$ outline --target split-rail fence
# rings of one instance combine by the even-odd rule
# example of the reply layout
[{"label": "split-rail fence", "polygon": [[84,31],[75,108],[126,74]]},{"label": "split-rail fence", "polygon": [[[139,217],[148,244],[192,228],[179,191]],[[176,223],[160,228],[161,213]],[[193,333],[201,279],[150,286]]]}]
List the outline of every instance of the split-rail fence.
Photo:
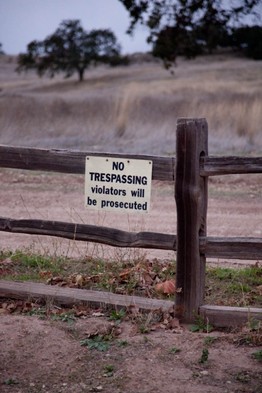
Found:
[{"label": "split-rail fence", "polygon": [[[176,293],[175,308],[176,316],[186,322],[192,322],[199,314],[215,326],[225,326],[238,325],[246,322],[252,318],[262,320],[262,308],[250,308],[204,305],[206,258],[216,258],[258,260],[262,260],[262,238],[240,238],[208,237],[206,227],[208,199],[208,177],[217,175],[262,173],[262,157],[214,157],[208,156],[208,127],[205,119],[179,119],[177,124],[176,137],[176,157],[168,157],[81,152],[61,150],[49,150],[4,146],[0,146],[0,167],[48,171],[64,173],[85,174],[85,156],[97,156],[152,160],[153,164],[152,180],[174,181],[177,212],[177,235],[151,232],[142,232],[134,233],[106,227],[74,223],[27,219],[15,219],[0,217],[0,231],[55,236],[71,239],[105,244],[117,247],[165,249],[176,251],[176,286],[181,289]],[[0,281],[0,296],[13,293],[15,289]],[[110,294],[112,301],[117,301],[114,294]],[[95,292],[91,291],[91,297],[96,297]]]}]

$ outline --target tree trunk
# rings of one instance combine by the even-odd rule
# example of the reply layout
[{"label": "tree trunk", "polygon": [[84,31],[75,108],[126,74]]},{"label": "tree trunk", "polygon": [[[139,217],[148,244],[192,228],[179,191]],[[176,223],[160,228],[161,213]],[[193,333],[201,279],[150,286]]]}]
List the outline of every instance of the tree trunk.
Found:
[{"label": "tree trunk", "polygon": [[84,69],[80,68],[82,69],[78,69],[79,82],[82,82],[84,79]]}]

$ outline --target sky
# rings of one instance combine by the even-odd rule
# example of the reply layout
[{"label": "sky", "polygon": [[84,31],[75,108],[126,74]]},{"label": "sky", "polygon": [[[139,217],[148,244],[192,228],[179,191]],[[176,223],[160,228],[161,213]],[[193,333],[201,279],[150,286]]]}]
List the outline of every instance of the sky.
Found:
[{"label": "sky", "polygon": [[33,40],[43,40],[55,31],[62,20],[71,19],[79,19],[84,29],[88,31],[92,29],[109,28],[114,32],[122,49],[122,54],[128,54],[136,52],[145,52],[151,50],[150,46],[146,42],[147,31],[142,27],[137,27],[132,38],[126,34],[129,24],[129,19],[127,11],[119,0],[0,0],[0,42],[3,50],[6,54],[13,55],[26,51],[27,44]]}]

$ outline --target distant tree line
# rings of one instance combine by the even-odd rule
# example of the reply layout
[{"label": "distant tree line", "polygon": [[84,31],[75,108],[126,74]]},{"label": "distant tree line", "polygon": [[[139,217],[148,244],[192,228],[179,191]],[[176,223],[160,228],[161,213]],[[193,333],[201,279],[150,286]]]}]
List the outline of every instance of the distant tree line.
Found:
[{"label": "distant tree line", "polygon": [[235,29],[232,32],[228,37],[228,46],[230,46],[237,49],[242,50],[245,55],[250,58],[257,60],[262,60],[262,27],[257,25],[255,26],[246,26]]},{"label": "distant tree line", "polygon": [[226,1],[214,0],[119,0],[125,7],[129,13],[130,19],[130,25],[127,33],[133,34],[136,25],[139,23],[143,24],[148,30],[148,42],[153,44],[153,54],[163,59],[168,67],[169,63],[172,63],[178,55],[183,55],[188,58],[192,58],[203,53],[213,53],[216,48],[221,47],[229,47],[243,51],[248,56],[255,59],[262,59],[262,27],[258,25],[249,27],[250,26],[240,27],[248,16],[252,15],[258,17],[255,10],[262,0],[230,0]]},{"label": "distant tree line", "polygon": [[220,27],[219,29],[213,26],[210,30],[208,36],[205,36],[201,30],[197,28],[191,31],[187,31],[175,28],[176,27],[167,27],[161,30],[156,40],[153,45],[153,55],[167,61],[174,61],[177,55],[182,55],[189,59],[205,53],[212,54],[218,48],[230,48],[242,52],[245,56],[257,60],[262,60],[262,27],[258,26],[248,26],[232,29],[229,32],[227,29]]}]

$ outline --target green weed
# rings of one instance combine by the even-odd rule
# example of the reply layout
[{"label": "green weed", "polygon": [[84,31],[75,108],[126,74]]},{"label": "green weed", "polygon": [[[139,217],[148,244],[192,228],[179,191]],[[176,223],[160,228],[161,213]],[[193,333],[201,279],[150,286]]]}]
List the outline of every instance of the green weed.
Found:
[{"label": "green weed", "polygon": [[99,335],[94,337],[93,338],[81,340],[80,343],[81,346],[86,346],[91,350],[95,349],[102,352],[106,352],[110,347],[110,344],[103,336]]},{"label": "green weed", "polygon": [[30,316],[36,316],[40,319],[46,319],[47,315],[47,312],[45,308],[33,308],[33,309],[27,312],[26,314]]},{"label": "green weed", "polygon": [[126,311],[123,309],[119,309],[121,310],[115,310],[111,311],[111,313],[109,319],[115,321],[120,322],[124,319],[126,315]]},{"label": "green weed", "polygon": [[176,347],[172,347],[169,351],[169,353],[173,354],[177,354],[177,353],[181,352],[181,349],[180,349]]},{"label": "green weed", "polygon": [[143,334],[148,334],[150,331],[149,326],[147,324],[143,323],[142,322],[139,326],[139,332]]},{"label": "green weed", "polygon": [[209,350],[206,348],[205,347],[202,351],[201,358],[200,356],[199,363],[203,364],[207,362],[209,354]]},{"label": "green weed", "polygon": [[208,333],[212,331],[213,329],[212,325],[209,324],[203,317],[199,316],[197,316],[194,324],[191,326],[190,330],[193,332],[204,332]]},{"label": "green weed", "polygon": [[19,383],[18,381],[12,378],[10,378],[4,381],[5,386],[6,385],[15,385]]},{"label": "green weed", "polygon": [[206,338],[205,336],[204,343],[204,344],[206,347],[212,345],[217,339],[216,337],[208,336]]},{"label": "green weed", "polygon": [[251,332],[254,331],[262,331],[262,323],[261,321],[254,318],[250,318],[250,320],[248,322],[248,328]]},{"label": "green weed", "polygon": [[55,321],[60,321],[65,322],[69,324],[73,324],[74,323],[76,319],[73,313],[71,312],[67,313],[55,314],[51,315],[51,319]]},{"label": "green weed", "polygon": [[120,347],[124,347],[128,346],[128,341],[124,340],[119,340],[117,344],[119,348]]},{"label": "green weed", "polygon": [[104,369],[105,376],[110,377],[114,375],[115,368],[114,365],[110,364],[109,364],[105,366]]},{"label": "green weed", "polygon": [[242,372],[237,373],[235,377],[236,380],[242,383],[246,383],[250,382],[251,378],[251,377],[248,372],[244,371],[240,371]]},{"label": "green weed", "polygon": [[262,362],[262,350],[258,350],[258,351],[252,353],[251,357],[252,355],[252,359],[253,358],[260,362]]}]

